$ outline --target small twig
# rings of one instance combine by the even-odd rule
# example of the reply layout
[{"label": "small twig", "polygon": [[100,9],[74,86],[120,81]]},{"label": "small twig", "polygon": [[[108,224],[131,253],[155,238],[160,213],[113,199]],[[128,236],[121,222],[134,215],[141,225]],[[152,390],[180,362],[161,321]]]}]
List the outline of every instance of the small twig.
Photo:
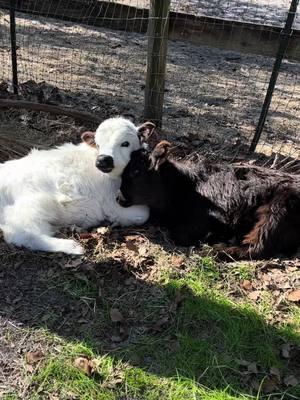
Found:
[{"label": "small twig", "polygon": [[280,170],[284,170],[282,171],[286,170],[285,171],[294,164],[299,163],[299,160],[292,160],[288,162],[281,167],[280,166]]},{"label": "small twig", "polygon": [[277,164],[278,160],[278,153],[276,153],[274,159],[274,160],[271,166],[269,167],[272,169],[276,169]]}]

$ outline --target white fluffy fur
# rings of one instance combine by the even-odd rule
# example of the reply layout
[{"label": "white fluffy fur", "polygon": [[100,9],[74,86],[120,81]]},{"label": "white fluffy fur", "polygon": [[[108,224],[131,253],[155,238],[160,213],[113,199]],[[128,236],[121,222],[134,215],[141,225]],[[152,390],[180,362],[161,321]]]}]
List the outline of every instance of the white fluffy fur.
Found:
[{"label": "white fluffy fur", "polygon": [[[83,254],[83,249],[80,244],[73,240],[52,237],[60,227],[75,226],[87,228],[96,226],[104,220],[108,220],[112,223],[124,226],[134,224],[142,224],[148,219],[149,213],[147,208],[143,206],[135,206],[123,209],[115,200],[120,186],[120,177],[129,160],[132,151],[137,150],[140,146],[137,127],[128,120],[121,118],[112,118],[105,121],[98,127],[95,137],[96,147],[92,147],[85,143],[75,145],[68,143],[54,149],[42,151],[34,150],[26,156],[18,160],[8,161],[0,165],[0,228],[3,232],[5,240],[9,243],[35,250],[55,252],[62,252],[70,254]],[[114,169],[108,174],[103,173],[96,168],[95,163],[98,154],[112,155],[114,162]],[[130,147],[120,147],[125,140],[130,143]]]}]

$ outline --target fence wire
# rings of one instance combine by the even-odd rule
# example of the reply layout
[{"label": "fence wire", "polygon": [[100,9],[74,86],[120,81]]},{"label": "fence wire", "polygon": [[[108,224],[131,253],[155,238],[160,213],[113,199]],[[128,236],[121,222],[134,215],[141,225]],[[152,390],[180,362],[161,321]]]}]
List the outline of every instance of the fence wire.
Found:
[{"label": "fence wire", "polygon": [[[285,23],[290,4],[289,0],[171,0],[170,37],[168,44],[163,122],[163,129],[180,142],[206,152],[215,151],[236,155],[248,148],[256,127],[271,73],[278,44],[278,36]],[[98,113],[102,117],[121,112],[131,112],[141,119],[143,115],[147,53],[147,26],[150,1],[139,0],[93,1],[86,0],[54,1],[28,1],[17,1],[16,18],[18,73],[21,95],[29,100],[60,104]],[[300,45],[291,40],[288,50],[288,59],[284,60],[273,97],[271,106],[257,151],[269,155],[277,151],[287,156],[299,157],[300,120]],[[11,85],[11,54],[9,30],[9,1],[0,0],[0,79]],[[294,31],[300,30],[300,19],[297,13],[293,27]]]}]

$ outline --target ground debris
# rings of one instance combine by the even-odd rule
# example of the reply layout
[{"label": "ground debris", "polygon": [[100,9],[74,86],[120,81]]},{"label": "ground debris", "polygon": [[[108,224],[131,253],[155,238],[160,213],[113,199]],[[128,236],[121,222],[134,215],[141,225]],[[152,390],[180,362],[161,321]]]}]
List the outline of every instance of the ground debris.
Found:
[{"label": "ground debris", "polygon": [[299,302],[300,300],[300,289],[296,289],[298,290],[294,290],[288,293],[287,297],[287,301],[288,300],[292,302]]},{"label": "ground debris", "polygon": [[230,265],[222,267],[225,269],[220,269],[220,275],[222,279],[221,283],[221,287],[227,290],[230,295],[237,299],[243,300],[245,296],[252,302],[260,306],[268,302],[269,311],[268,320],[273,323],[290,322],[289,314],[291,305],[299,303],[300,297],[300,292],[298,288],[300,287],[300,265],[298,259],[290,260],[285,260],[273,259],[266,262],[256,262],[253,266],[249,263],[249,269],[251,277],[237,281],[236,276],[230,272]]},{"label": "ground debris", "polygon": [[27,364],[31,364],[30,365],[34,364],[38,362],[44,358],[44,353],[42,351],[38,350],[39,351],[27,352],[26,355],[26,360]]},{"label": "ground debris", "polygon": [[112,308],[110,311],[110,317],[112,322],[122,322],[124,321],[124,317],[123,316],[119,310],[115,308]]},{"label": "ground debris", "polygon": [[92,360],[89,359],[83,356],[79,356],[81,357],[77,357],[74,361],[74,366],[84,372],[85,374],[90,376],[92,373],[93,369],[93,365]]}]

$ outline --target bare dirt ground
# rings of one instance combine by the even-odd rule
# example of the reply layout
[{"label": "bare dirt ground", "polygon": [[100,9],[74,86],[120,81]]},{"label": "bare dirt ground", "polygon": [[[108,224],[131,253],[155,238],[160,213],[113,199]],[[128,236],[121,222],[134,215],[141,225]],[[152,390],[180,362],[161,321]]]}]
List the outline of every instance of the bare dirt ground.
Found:
[{"label": "bare dirt ground", "polygon": [[[146,39],[144,35],[90,27],[43,18],[35,18],[19,14],[17,20],[19,68],[19,82],[25,82],[32,79],[36,82],[44,81],[57,87],[61,92],[55,97],[44,100],[94,112],[103,117],[124,111],[134,113],[138,118],[142,118],[146,63]],[[253,135],[274,61],[270,58],[227,51],[214,48],[194,46],[188,43],[176,41],[169,43],[164,118],[164,131],[176,138],[190,138],[196,148],[202,147],[202,151],[209,151],[214,146],[220,149],[229,148],[232,154],[237,154]],[[300,87],[299,80],[300,68],[298,63],[284,61],[262,139],[258,150],[268,154],[277,151],[297,158],[299,149],[299,121]],[[0,59],[4,67],[0,73],[3,80],[10,81],[9,23],[7,13],[2,12],[0,17],[1,31]],[[23,91],[25,98],[30,98],[30,91],[25,87]],[[27,113],[23,115],[22,125],[26,126]]]},{"label": "bare dirt ground", "polygon": [[[287,0],[229,0],[189,0],[185,1],[179,0],[171,0],[171,10],[173,11],[186,13],[198,16],[205,16],[234,21],[241,21],[261,24],[273,26],[283,26],[291,3]],[[126,4],[141,8],[149,8],[149,0],[112,0],[115,2]],[[295,29],[299,29],[300,23],[299,13],[298,11],[294,25]]]}]

